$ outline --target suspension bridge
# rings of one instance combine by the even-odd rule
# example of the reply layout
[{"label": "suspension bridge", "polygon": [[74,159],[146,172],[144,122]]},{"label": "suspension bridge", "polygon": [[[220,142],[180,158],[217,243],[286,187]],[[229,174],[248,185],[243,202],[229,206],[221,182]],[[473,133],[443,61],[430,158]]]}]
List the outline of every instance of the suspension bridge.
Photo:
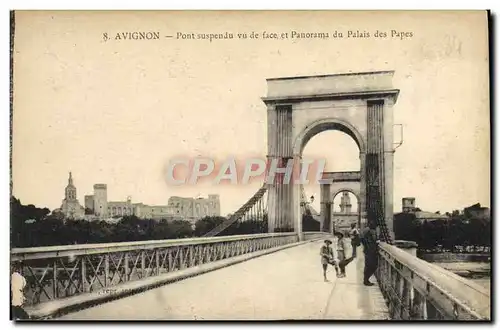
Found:
[{"label": "suspension bridge", "polygon": [[[345,278],[337,278],[331,270],[328,274],[329,282],[323,281],[319,252],[323,240],[332,237],[331,210],[322,207],[320,214],[312,208],[301,184],[283,184],[283,176],[277,175],[274,181],[264,185],[224,222],[200,238],[11,249],[11,260],[21,263],[22,272],[27,281],[25,310],[34,318],[109,320],[311,320],[315,319],[346,320],[490,320],[490,293],[472,282],[417,258],[412,243],[395,241],[392,229],[393,207],[393,160],[395,149],[393,139],[393,110],[399,91],[392,87],[392,71],[376,72],[268,79],[268,94],[263,100],[267,108],[268,124],[268,159],[282,165],[291,159],[299,162],[305,145],[315,135],[326,130],[340,130],[353,138],[360,150],[360,172],[329,173],[321,183],[322,205],[327,205],[335,192],[343,188],[355,191],[359,200],[357,226],[376,229],[380,238],[378,250],[377,286],[367,287],[362,284],[364,257],[362,251],[347,267]],[[224,230],[237,221],[249,221],[267,221],[268,234],[223,236]],[[319,223],[315,232],[303,231],[304,214]]]}]

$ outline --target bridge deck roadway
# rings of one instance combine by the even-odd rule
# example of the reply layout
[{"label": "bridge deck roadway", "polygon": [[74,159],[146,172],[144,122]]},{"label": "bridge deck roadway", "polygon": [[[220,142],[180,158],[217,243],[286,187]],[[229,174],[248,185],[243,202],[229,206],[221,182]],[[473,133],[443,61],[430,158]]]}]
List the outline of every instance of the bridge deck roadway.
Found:
[{"label": "bridge deck roadway", "polygon": [[282,320],[333,319],[356,320],[387,319],[387,309],[378,286],[366,287],[362,285],[363,254],[359,248],[358,258],[347,266],[347,277],[336,279],[334,270],[330,266],[327,274],[330,282],[323,281],[319,252],[322,241],[316,241],[257,258],[225,268],[170,284],[138,294],[66,315],[61,318],[68,320]]}]

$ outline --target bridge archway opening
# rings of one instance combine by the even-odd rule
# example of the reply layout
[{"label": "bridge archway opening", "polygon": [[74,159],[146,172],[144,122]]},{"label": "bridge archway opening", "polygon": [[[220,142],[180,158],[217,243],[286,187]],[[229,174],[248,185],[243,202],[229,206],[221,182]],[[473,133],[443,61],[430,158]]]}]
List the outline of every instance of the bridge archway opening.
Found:
[{"label": "bridge archway opening", "polygon": [[[309,210],[313,214],[313,218],[318,224],[318,230],[321,229],[326,218],[330,219],[332,217],[326,217],[324,212],[334,212],[333,208],[334,204],[330,207],[326,204],[321,191],[321,184],[316,179],[316,174],[318,170],[326,172],[359,172],[361,167],[359,146],[355,138],[355,134],[349,133],[349,129],[335,122],[328,123],[323,121],[316,126],[311,127],[309,133],[304,134],[303,146],[300,147],[302,160],[312,161],[314,162],[310,167],[310,172],[308,176],[309,182],[301,186],[308,200],[312,195],[315,201],[306,200],[310,207]],[[320,169],[317,166],[321,160],[325,164],[324,168]],[[358,198],[356,196],[353,201],[357,203]],[[356,204],[354,209],[360,208]],[[306,229],[304,221],[302,227]],[[303,208],[302,213],[306,210]]]},{"label": "bridge archway opening", "polygon": [[349,199],[348,200],[351,204],[351,212],[356,213],[358,213],[359,209],[359,199],[358,195],[354,190],[348,189],[343,189],[339,191],[331,194],[333,206],[332,209],[333,212],[336,213],[342,212],[341,204],[342,202],[343,193],[347,193],[347,195]]},{"label": "bridge archway opening", "polygon": [[330,217],[331,221],[330,228],[331,232],[338,231],[344,232],[349,230],[352,224],[359,225],[360,211],[360,204],[359,191],[348,188],[336,190],[331,194],[332,206],[332,213]]}]

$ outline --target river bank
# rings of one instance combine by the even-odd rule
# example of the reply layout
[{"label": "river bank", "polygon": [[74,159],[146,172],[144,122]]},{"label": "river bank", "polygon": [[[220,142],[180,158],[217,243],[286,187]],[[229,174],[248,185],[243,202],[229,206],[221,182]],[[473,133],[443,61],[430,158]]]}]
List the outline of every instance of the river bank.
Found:
[{"label": "river bank", "polygon": [[458,275],[468,279],[484,287],[489,291],[491,284],[491,264],[486,262],[432,262],[436,265],[452,272]]}]

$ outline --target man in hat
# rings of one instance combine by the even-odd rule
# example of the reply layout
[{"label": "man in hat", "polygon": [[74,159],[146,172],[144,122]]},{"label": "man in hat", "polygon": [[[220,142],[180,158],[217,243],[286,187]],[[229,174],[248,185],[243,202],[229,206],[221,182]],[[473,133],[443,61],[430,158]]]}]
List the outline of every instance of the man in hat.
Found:
[{"label": "man in hat", "polygon": [[364,276],[364,282],[363,282],[365,286],[373,286],[374,284],[369,281],[370,277],[375,274],[376,270],[378,266],[378,245],[379,241],[377,237],[377,233],[375,228],[365,227],[362,232],[361,240],[363,247],[365,257]]},{"label": "man in hat", "polygon": [[335,261],[336,257],[333,252],[337,249],[332,249],[331,244],[332,246],[332,241],[328,239],[324,241],[324,245],[321,248],[320,253],[321,257],[321,261],[323,269],[324,281],[327,282],[326,269],[327,271],[328,264],[334,266],[338,277],[339,275],[339,270],[337,265]]}]

